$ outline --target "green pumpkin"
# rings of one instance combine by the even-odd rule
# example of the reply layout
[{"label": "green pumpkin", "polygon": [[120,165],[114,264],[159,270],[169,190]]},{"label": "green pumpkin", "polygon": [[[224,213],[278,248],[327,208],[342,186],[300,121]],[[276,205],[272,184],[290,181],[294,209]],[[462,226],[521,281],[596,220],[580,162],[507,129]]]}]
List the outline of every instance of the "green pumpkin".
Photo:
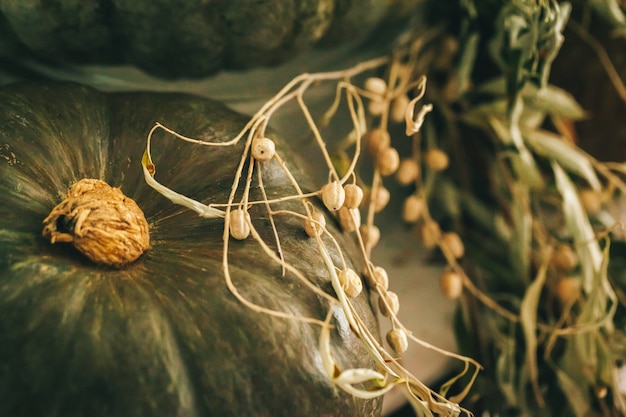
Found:
[{"label": "green pumpkin", "polygon": [[54,2],[34,0],[2,0],[0,4],[0,58],[18,59],[32,56],[57,64],[84,64],[91,63],[118,64],[129,63],[159,77],[202,77],[223,69],[237,69],[280,63],[322,42],[334,44],[338,41],[352,40],[369,32],[389,14],[406,16],[412,12],[415,0],[392,2],[385,0],[289,0],[269,1],[247,0],[210,1],[202,0],[123,0],[103,1],[67,0]]},{"label": "green pumpkin", "polygon": [[[231,139],[242,127],[247,119],[214,101],[177,94],[105,94],[82,86],[21,84],[0,89],[0,358],[0,416],[41,417],[102,416],[368,416],[380,413],[380,400],[358,400],[331,385],[321,363],[318,342],[320,326],[256,313],[243,306],[226,288],[222,270],[223,219],[206,219],[170,202],[144,183],[141,165],[147,131],[158,121],[187,134],[215,141]],[[151,247],[136,261],[120,269],[94,264],[68,244],[51,244],[42,235],[42,221],[71,185],[82,178],[102,179],[136,201],[145,214],[150,228]],[[187,144],[161,132],[154,137],[153,159],[159,170],[157,177],[173,189],[206,203],[226,200],[242,146],[210,148]],[[329,304],[267,258],[253,240],[231,241],[229,254],[233,281],[243,296],[265,307],[323,320]],[[295,222],[279,215],[276,219],[286,257],[323,290],[332,293],[327,270],[322,266],[313,242]],[[347,323],[341,308],[333,309],[331,348],[339,367],[372,367],[373,363]],[[289,186],[281,170],[266,164],[268,194],[277,194]],[[372,331],[376,331],[376,321],[365,293],[353,303]],[[249,211],[261,234],[271,239],[271,228],[258,205]],[[286,160],[306,191],[314,189],[292,156]],[[283,141],[275,140],[284,157],[289,154]],[[329,231],[336,232],[336,225],[328,224]]]}]

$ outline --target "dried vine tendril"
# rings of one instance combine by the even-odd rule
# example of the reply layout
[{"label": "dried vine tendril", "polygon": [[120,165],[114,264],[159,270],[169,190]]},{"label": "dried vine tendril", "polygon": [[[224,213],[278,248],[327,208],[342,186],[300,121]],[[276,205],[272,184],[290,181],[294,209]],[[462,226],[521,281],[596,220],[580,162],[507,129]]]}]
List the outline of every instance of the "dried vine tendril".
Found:
[{"label": "dried vine tendril", "polygon": [[[418,56],[423,38],[398,46],[392,57],[384,57],[361,63],[345,70],[299,75],[265,103],[233,139],[225,142],[214,143],[188,137],[157,123],[149,133],[142,163],[145,179],[150,186],[173,202],[193,210],[205,218],[224,218],[223,247],[223,268],[225,281],[232,294],[244,305],[254,311],[278,317],[312,323],[320,326],[319,346],[326,375],[337,387],[359,398],[376,398],[396,387],[400,387],[420,415],[458,416],[461,412],[470,413],[457,404],[467,393],[480,368],[479,364],[472,359],[439,349],[415,337],[397,318],[399,306],[397,295],[389,290],[389,279],[385,270],[371,262],[370,255],[380,236],[380,231],[374,224],[374,214],[387,204],[389,193],[382,184],[383,178],[394,174],[402,166],[398,152],[390,146],[386,125],[390,119],[394,122],[406,121],[408,135],[418,132],[426,115],[433,107],[429,104],[419,106],[426,87],[426,77],[416,77]],[[229,243],[231,239],[252,239],[260,246],[266,255],[330,304],[342,309],[352,329],[377,364],[376,369],[339,369],[334,359],[330,347],[332,307],[325,320],[298,316],[259,305],[245,298],[233,283],[229,260]],[[231,190],[227,202],[206,205],[180,194],[157,182],[151,155],[152,137],[157,130],[162,130],[189,143],[206,146],[232,146],[245,141],[239,163],[233,174]],[[281,157],[281,150],[266,136],[266,130],[273,115],[282,107],[295,101],[320,151],[328,172],[328,182],[315,192],[305,194]],[[339,244],[326,227],[325,213],[314,210],[309,198],[320,197],[331,215],[337,215],[345,232],[360,231],[353,234],[366,266],[366,281],[372,291],[378,294],[381,313],[392,321],[392,329],[386,337],[392,351],[388,351],[368,329],[353,306],[351,299],[361,293],[362,283],[358,274],[347,266]],[[427,387],[400,364],[396,356],[407,350],[408,340],[465,363],[464,371],[454,381],[473,369],[468,386],[453,399],[448,399]],[[334,294],[326,293],[313,284],[302,272],[285,260],[274,220],[274,216],[289,216],[300,221],[307,236],[315,242],[323,266],[328,270]],[[328,123],[339,112],[341,100],[345,100],[352,128],[344,148],[353,150],[345,165],[338,167],[328,151],[326,142],[304,99],[305,91],[322,83],[336,83],[336,97],[318,126]],[[276,164],[290,182],[293,193],[269,200],[264,190],[263,173],[265,164]],[[278,252],[260,236],[247,208],[258,204],[264,206],[271,221]],[[356,171],[364,145],[374,158],[373,178],[365,199]],[[353,83],[352,77],[387,68],[387,80],[373,76],[366,80],[362,88]],[[249,199],[253,171],[256,171],[263,199],[258,201]],[[301,202],[301,211],[274,209],[277,204],[287,200],[295,200]],[[368,113],[379,118],[376,128],[368,128]],[[329,250],[333,245],[340,257],[338,262],[331,257]],[[366,221],[361,223],[360,207],[365,203]],[[370,382],[371,389],[360,388],[363,382]]]}]

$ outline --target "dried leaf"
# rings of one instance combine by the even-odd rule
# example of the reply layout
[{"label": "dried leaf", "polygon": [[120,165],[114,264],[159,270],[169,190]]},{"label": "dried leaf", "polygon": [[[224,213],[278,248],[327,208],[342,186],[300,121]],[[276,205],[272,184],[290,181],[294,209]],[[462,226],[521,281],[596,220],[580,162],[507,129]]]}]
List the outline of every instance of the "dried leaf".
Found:
[{"label": "dried leaf", "polygon": [[561,116],[573,120],[578,120],[586,117],[586,113],[571,94],[562,89],[552,85],[547,85],[542,88],[537,88],[535,85],[527,84],[524,89],[523,94],[524,99],[527,104],[535,109],[543,111],[547,113]]},{"label": "dried leaf", "polygon": [[537,348],[537,314],[541,293],[546,281],[548,262],[543,263],[534,280],[527,289],[521,303],[520,318],[520,323],[523,330],[525,342],[525,366],[530,376],[530,380],[538,404],[543,406],[543,400],[540,389],[538,379]]},{"label": "dried leaf", "polygon": [[586,293],[590,293],[593,289],[595,278],[600,270],[603,262],[603,257],[592,227],[579,199],[577,190],[568,176],[561,166],[556,162],[552,162],[552,166],[555,176],[556,186],[562,198],[562,207],[567,228],[572,235],[579,258],[583,274],[583,288]]},{"label": "dried leaf", "polygon": [[544,130],[531,130],[524,132],[524,137],[526,142],[533,151],[542,156],[551,159],[555,161],[566,170],[584,178],[589,184],[591,188],[597,191],[601,190],[601,184],[589,159],[584,152],[565,141],[562,137]]},{"label": "dried leaf", "polygon": [[513,134],[514,127],[509,128],[500,120],[491,116],[488,120],[497,138],[505,145],[516,150],[515,152],[510,152],[508,156],[515,174],[517,178],[523,183],[535,189],[544,187],[544,183],[543,179],[532,155],[524,145],[522,140],[517,138],[517,135]]}]

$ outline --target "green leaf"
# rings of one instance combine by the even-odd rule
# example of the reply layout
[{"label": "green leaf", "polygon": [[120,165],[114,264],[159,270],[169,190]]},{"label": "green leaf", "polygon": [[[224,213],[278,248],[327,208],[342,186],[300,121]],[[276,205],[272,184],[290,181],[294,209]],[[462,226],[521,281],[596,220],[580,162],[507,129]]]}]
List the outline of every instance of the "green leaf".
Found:
[{"label": "green leaf", "polygon": [[590,5],[596,13],[615,28],[620,29],[626,28],[626,17],[623,12],[618,1],[616,0],[589,0]]},{"label": "green leaf", "polygon": [[565,219],[567,230],[572,234],[577,252],[579,257],[583,275],[583,288],[586,293],[590,293],[593,289],[595,278],[602,268],[603,258],[601,250],[597,241],[592,227],[579,199],[577,190],[567,174],[557,162],[552,162],[552,166],[555,176],[556,186],[562,198],[562,207]]},{"label": "green leaf", "polygon": [[555,161],[566,170],[583,178],[588,182],[591,188],[597,191],[601,190],[601,184],[589,159],[584,152],[568,143],[559,136],[544,130],[530,130],[523,133],[526,142],[533,151],[542,156]]},{"label": "green leaf", "polygon": [[550,114],[557,115],[573,120],[579,120],[588,116],[584,110],[570,93],[562,89],[552,85],[547,85],[542,88],[538,88],[534,85],[528,83],[524,88],[522,93],[526,104],[537,110],[540,110]]},{"label": "green leaf", "polygon": [[588,387],[584,387],[580,385],[580,382],[572,378],[562,369],[556,366],[552,366],[557,378],[557,380],[560,388],[564,393],[576,417],[586,417],[591,415],[590,404],[590,399]]},{"label": "green leaf", "polygon": [[[525,367],[529,374],[531,382],[538,404],[543,404],[538,378],[537,349],[537,314],[541,293],[546,281],[548,264],[547,260],[543,264],[534,280],[527,289],[521,303],[520,318],[520,323],[522,327],[525,341]],[[519,389],[524,390],[523,385]]]}]

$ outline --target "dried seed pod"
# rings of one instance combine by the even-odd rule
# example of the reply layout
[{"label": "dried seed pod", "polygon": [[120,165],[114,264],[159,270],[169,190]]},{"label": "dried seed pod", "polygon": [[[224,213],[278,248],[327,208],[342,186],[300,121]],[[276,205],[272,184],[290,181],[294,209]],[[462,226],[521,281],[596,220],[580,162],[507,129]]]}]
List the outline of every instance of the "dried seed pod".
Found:
[{"label": "dried seed pod", "polygon": [[249,235],[251,230],[249,225],[250,217],[248,212],[240,208],[230,211],[229,218],[229,228],[230,234],[234,239],[241,240],[246,239]]},{"label": "dried seed pod", "polygon": [[386,271],[383,267],[379,266],[373,266],[370,274],[369,270],[366,276],[367,282],[370,288],[374,289],[379,285],[383,290],[387,291],[389,284],[389,280],[388,275]]},{"label": "dried seed pod", "polygon": [[323,213],[316,211],[311,214],[311,219],[304,219],[304,229],[306,233],[310,237],[315,237],[320,235],[323,231],[326,224],[326,220]]},{"label": "dried seed pod", "polygon": [[403,122],[405,119],[406,110],[409,104],[410,100],[407,95],[404,94],[397,97],[392,101],[390,111],[390,118],[393,122],[398,123]]},{"label": "dried seed pod", "polygon": [[573,302],[579,298],[581,291],[581,282],[579,278],[571,276],[566,276],[558,279],[555,288],[555,293],[560,302],[564,305],[569,304]]},{"label": "dried seed pod", "polygon": [[349,233],[357,230],[361,223],[361,216],[360,212],[358,208],[350,209],[344,206],[337,212],[340,225],[343,231]]},{"label": "dried seed pod", "polygon": [[578,256],[571,246],[566,244],[563,244],[558,246],[558,247],[553,255],[552,262],[552,266],[558,271],[563,272],[567,272],[572,270],[578,265],[579,261]]},{"label": "dried seed pod", "polygon": [[378,227],[374,225],[363,224],[359,228],[359,232],[366,248],[371,248],[375,247],[378,243],[380,239],[380,231]]},{"label": "dried seed pod", "polygon": [[255,138],[252,143],[251,148],[251,153],[253,158],[261,162],[269,161],[274,157],[275,153],[275,143],[271,139],[264,137],[260,138]]},{"label": "dried seed pod", "polygon": [[371,194],[371,198],[373,198],[375,212],[380,212],[386,207],[390,200],[390,194],[389,190],[382,186],[378,186],[373,194]]},{"label": "dried seed pod", "polygon": [[365,138],[366,145],[368,150],[372,156],[377,157],[380,151],[389,147],[391,142],[390,136],[387,130],[381,128],[377,128],[370,131],[365,134]]},{"label": "dried seed pod", "polygon": [[602,207],[602,201],[600,193],[595,191],[591,189],[584,189],[579,192],[579,197],[582,205],[584,209],[588,215],[593,215],[597,214],[601,211]]},{"label": "dried seed pod", "polygon": [[120,267],[135,261],[150,245],[148,224],[142,211],[132,199],[124,195],[120,189],[109,186],[106,182],[96,179],[82,179],[71,186],[62,202],[55,206],[45,220],[42,235],[50,239],[51,243],[62,242],[70,243],[80,252],[96,263]]},{"label": "dried seed pod", "polygon": [[455,258],[459,258],[463,257],[464,253],[464,245],[460,237],[457,233],[453,232],[450,232],[442,234],[440,242],[441,246],[451,253]]},{"label": "dried seed pod", "polygon": [[327,209],[331,211],[336,211],[340,209],[343,205],[345,200],[345,194],[344,189],[338,181],[333,181],[328,183],[322,187],[321,192],[323,202]]},{"label": "dried seed pod", "polygon": [[446,153],[439,149],[429,149],[424,156],[426,165],[435,171],[443,171],[448,167],[449,163],[449,159]]},{"label": "dried seed pod", "polygon": [[361,187],[356,184],[351,183],[344,186],[345,199],[344,204],[347,208],[352,209],[359,207],[363,199],[364,193]]},{"label": "dried seed pod", "polygon": [[364,86],[365,90],[374,94],[382,96],[386,93],[387,89],[387,84],[385,80],[381,78],[377,77],[370,77],[366,79]]},{"label": "dried seed pod", "polygon": [[440,287],[442,292],[445,297],[452,300],[457,299],[460,297],[463,291],[463,281],[462,276],[458,273],[452,270],[448,270],[441,275],[440,280]]},{"label": "dried seed pod", "polygon": [[376,167],[379,171],[382,176],[387,176],[391,175],[396,172],[399,166],[400,162],[400,158],[398,152],[394,147],[388,147],[379,151],[376,157]]},{"label": "dried seed pod", "polygon": [[406,158],[401,160],[397,171],[396,172],[396,180],[402,185],[409,185],[415,182],[419,178],[420,170],[419,165],[415,159],[411,158]]},{"label": "dried seed pod", "polygon": [[382,315],[388,318],[394,316],[398,313],[400,306],[398,295],[394,292],[390,291],[385,291],[379,299],[379,309]]},{"label": "dried seed pod", "polygon": [[402,216],[404,222],[410,223],[414,223],[418,221],[422,216],[424,212],[425,208],[425,202],[423,198],[417,195],[413,194],[406,199],[403,205]]},{"label": "dried seed pod", "polygon": [[382,115],[385,111],[387,106],[387,102],[381,99],[379,100],[371,100],[368,104],[368,113],[373,116],[378,116]]},{"label": "dried seed pod", "polygon": [[347,296],[351,298],[357,297],[362,291],[362,282],[360,277],[353,269],[348,268],[343,270],[339,271],[338,275],[339,281]]},{"label": "dried seed pod", "polygon": [[397,353],[404,353],[408,348],[408,341],[406,333],[403,329],[396,328],[391,330],[386,334],[386,338],[387,342],[392,349]]},{"label": "dried seed pod", "polygon": [[421,226],[418,230],[420,240],[426,249],[431,249],[435,248],[440,238],[441,234],[441,230],[438,223],[432,220],[426,220]]}]

